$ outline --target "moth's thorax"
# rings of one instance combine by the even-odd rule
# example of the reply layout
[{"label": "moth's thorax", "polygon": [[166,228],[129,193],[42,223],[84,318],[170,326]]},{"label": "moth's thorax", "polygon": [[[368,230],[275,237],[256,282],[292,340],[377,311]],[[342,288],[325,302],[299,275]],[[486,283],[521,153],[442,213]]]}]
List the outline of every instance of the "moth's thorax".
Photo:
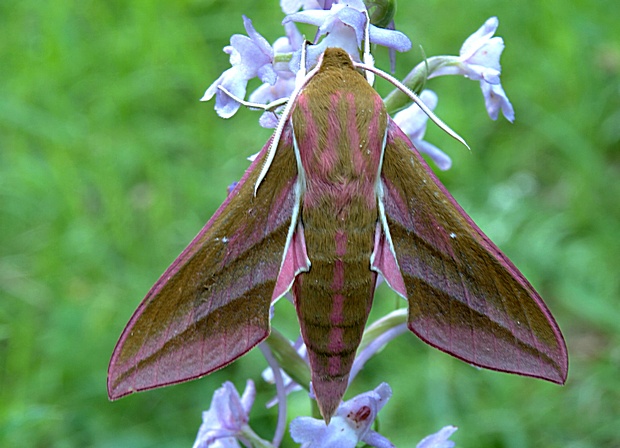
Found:
[{"label": "moth's thorax", "polygon": [[294,133],[307,183],[303,202],[309,206],[318,205],[317,201],[327,197],[335,204],[335,208],[341,209],[356,198],[364,198],[369,208],[377,206],[374,192],[382,151],[382,145],[387,123],[387,115],[381,98],[360,74],[349,65],[339,66],[330,66],[319,71],[299,96],[292,118]]}]

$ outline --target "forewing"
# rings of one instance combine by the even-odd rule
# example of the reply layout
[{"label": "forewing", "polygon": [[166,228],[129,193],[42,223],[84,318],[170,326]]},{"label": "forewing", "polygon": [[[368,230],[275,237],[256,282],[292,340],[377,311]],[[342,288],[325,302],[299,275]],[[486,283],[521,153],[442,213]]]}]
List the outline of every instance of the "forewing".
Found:
[{"label": "forewing", "polygon": [[272,165],[254,197],[254,188],[269,141],[223,204],[200,232],[155,284],[138,307],[122,334],[115,348],[108,370],[108,391],[110,398],[115,399],[133,392],[185,381],[205,375],[230,363],[267,337],[269,330],[269,308],[281,263],[293,212],[296,206],[295,187],[297,172],[290,131],[286,129],[282,137]]},{"label": "forewing", "polygon": [[566,347],[559,328],[539,295],[511,262],[476,225],[441,184],[408,139],[392,121],[389,126],[381,179],[386,218],[398,261],[406,286],[409,305],[409,328],[427,343],[476,366],[541,378],[558,383],[565,383],[568,365]]}]

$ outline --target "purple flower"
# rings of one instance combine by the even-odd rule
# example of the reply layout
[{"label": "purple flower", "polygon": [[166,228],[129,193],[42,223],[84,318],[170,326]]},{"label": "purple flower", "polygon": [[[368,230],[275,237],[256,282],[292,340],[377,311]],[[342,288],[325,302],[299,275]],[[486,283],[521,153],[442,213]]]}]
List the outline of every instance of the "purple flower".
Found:
[{"label": "purple flower", "polygon": [[248,425],[249,419],[249,413],[254,401],[256,393],[254,383],[248,379],[244,394],[240,397],[232,382],[225,382],[220,389],[216,390],[213,396],[210,408],[202,414],[203,422],[200,427],[193,448],[217,448],[240,447],[236,437],[243,437],[247,431],[251,431]]},{"label": "purple flower", "polygon": [[489,83],[494,84],[498,84],[501,71],[499,59],[504,48],[503,38],[495,36],[493,36],[499,24],[497,17],[492,17],[487,20],[483,26],[465,40],[461,48],[459,56],[456,63],[444,66],[432,73],[430,77],[453,74],[457,74],[466,76],[474,80],[484,80]]},{"label": "purple flower", "polygon": [[[318,44],[308,47],[307,61],[308,67],[316,64],[320,55],[329,47],[339,47],[345,50],[355,59],[359,61],[360,50],[365,34],[368,17],[366,7],[361,0],[349,0],[343,3],[327,0],[308,0],[288,1],[284,0],[280,3],[285,11],[296,11],[303,7],[304,11],[290,14],[283,20],[286,36],[277,40],[272,47],[254,28],[250,20],[244,16],[244,23],[248,36],[233,35],[229,46],[225,47],[224,51],[229,54],[232,67],[224,72],[206,91],[201,100],[206,102],[216,95],[216,111],[222,118],[230,118],[240,107],[239,99],[245,98],[248,81],[256,76],[264,83],[250,95],[250,102],[263,105],[290,96],[296,84],[296,77],[299,67],[303,39],[293,22],[312,24],[318,27],[316,41],[325,36]],[[368,30],[370,43],[386,46],[392,50],[405,51],[412,47],[409,39],[400,32],[369,25]],[[269,110],[262,115],[260,122],[263,127],[275,127],[279,119],[274,110]],[[225,89],[230,95],[219,88]]]},{"label": "purple flower", "polygon": [[[449,156],[435,146],[423,140],[427,125],[428,117],[416,103],[397,113],[393,118],[396,123],[411,140],[414,145],[419,151],[428,155],[441,170],[448,170],[451,166],[451,160]],[[436,94],[429,90],[424,90],[420,95],[420,99],[427,105],[430,110],[434,110],[437,104],[438,99]]]},{"label": "purple flower", "polygon": [[[273,66],[276,72],[278,80],[274,83],[266,83],[259,87],[250,95],[249,100],[252,102],[267,104],[278,99],[288,97],[294,88],[295,80],[295,73],[290,67],[289,62],[278,62],[274,60]],[[298,50],[303,45],[303,37],[293,22],[284,25],[286,35],[277,39],[273,45],[273,50],[275,54],[281,54],[292,53]]]},{"label": "purple flower", "polygon": [[449,63],[444,64],[429,75],[429,79],[437,76],[457,74],[465,76],[471,79],[480,81],[488,113],[493,120],[497,119],[500,108],[506,118],[512,122],[514,118],[514,111],[512,106],[500,84],[501,67],[499,60],[504,47],[503,39],[494,35],[499,23],[497,17],[491,17],[477,31],[467,38],[461,48],[459,57],[451,58]]},{"label": "purple flower", "polygon": [[[342,48],[359,61],[359,52],[364,36],[367,17],[366,5],[360,0],[348,0],[345,4],[334,3],[329,10],[319,9],[306,10],[289,15],[284,19],[283,23],[291,21],[314,25],[318,27],[316,42],[321,36],[327,35],[320,43],[309,48],[308,60],[312,66],[327,47],[337,47]],[[369,30],[369,39],[371,43],[380,45],[400,51],[408,51],[411,47],[411,42],[405,35],[397,31],[385,29],[370,25]]]},{"label": "purple flower", "polygon": [[237,34],[231,37],[231,45],[224,48],[225,52],[229,54],[232,67],[224,72],[206,91],[200,101],[207,101],[216,95],[216,104],[215,109],[222,118],[229,118],[238,110],[240,104],[222,91],[218,89],[218,85],[223,87],[238,98],[244,98],[248,80],[258,76],[264,83],[275,84],[277,77],[276,73],[272,65],[274,56],[273,49],[269,44],[254,28],[250,19],[244,16],[244,25],[249,37]]},{"label": "purple flower", "polygon": [[370,429],[378,413],[387,402],[393,393],[387,383],[382,383],[375,390],[361,394],[341,404],[327,426],[324,421],[308,417],[297,417],[291,422],[290,429],[292,438],[304,448],[340,448],[355,447],[361,441],[372,446],[382,448],[393,447],[390,441],[376,432]]},{"label": "purple flower", "polygon": [[[296,77],[295,71],[291,70],[290,63],[278,62],[274,60],[273,66],[277,75],[277,79],[275,83],[266,82],[257,88],[249,97],[250,102],[262,104],[268,104],[274,101],[284,98],[289,98],[294,89]],[[286,36],[278,38],[273,45],[273,50],[275,54],[280,54],[293,53],[300,48],[303,42],[303,38],[294,23],[289,22],[284,25]],[[278,122],[278,118],[274,112],[270,111],[266,111],[261,117],[259,121],[262,127],[269,128],[275,128]]]},{"label": "purple flower", "polygon": [[428,436],[424,438],[421,442],[416,445],[416,448],[453,448],[456,444],[452,441],[448,440],[451,435],[458,429],[453,426],[446,426],[436,433]]}]

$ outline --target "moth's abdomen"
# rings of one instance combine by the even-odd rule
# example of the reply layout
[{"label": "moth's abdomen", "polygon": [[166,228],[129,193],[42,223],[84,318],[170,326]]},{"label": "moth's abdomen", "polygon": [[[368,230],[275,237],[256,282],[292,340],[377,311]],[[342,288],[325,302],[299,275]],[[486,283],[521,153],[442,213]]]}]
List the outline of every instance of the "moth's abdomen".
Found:
[{"label": "moth's abdomen", "polygon": [[302,274],[297,278],[293,289],[303,338],[306,344],[312,368],[313,387],[324,415],[331,415],[336,409],[346,389],[350,370],[365,327],[375,288],[376,274],[370,270],[370,257],[373,246],[376,217],[376,210],[367,210],[360,216],[354,216],[351,220],[341,221],[331,215],[332,225],[325,225],[322,213],[316,210],[307,210],[303,214],[307,251],[312,264],[309,272]]}]

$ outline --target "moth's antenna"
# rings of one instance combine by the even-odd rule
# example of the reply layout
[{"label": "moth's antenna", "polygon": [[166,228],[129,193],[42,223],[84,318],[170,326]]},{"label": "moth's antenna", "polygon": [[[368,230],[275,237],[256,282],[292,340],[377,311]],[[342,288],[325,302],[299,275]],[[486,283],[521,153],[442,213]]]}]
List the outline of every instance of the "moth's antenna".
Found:
[{"label": "moth's antenna", "polygon": [[299,80],[301,78],[305,77],[307,70],[307,49],[308,41],[304,41],[304,43],[302,44],[300,60],[300,66],[298,71],[296,75],[296,80]]},{"label": "moth's antenna", "polygon": [[[370,18],[367,11],[363,11],[366,18],[364,34],[364,42],[363,63],[370,66],[374,66],[374,58],[371,53],[370,48]],[[372,86],[374,85],[374,72],[367,70],[365,72],[368,83]]]},{"label": "moth's antenna", "polygon": [[311,71],[306,74],[306,43],[302,47],[300,69],[297,74],[296,81],[296,85],[283,111],[275,131],[260,172],[255,185],[254,196],[255,196],[262,181],[265,177],[275,156],[275,153],[282,135],[285,126],[290,118],[296,100],[302,90],[311,78],[319,71],[322,61],[322,55],[315,67]]},{"label": "moth's antenna", "polygon": [[238,97],[229,91],[221,85],[219,85],[218,88],[220,90],[232,99],[244,106],[249,108],[262,110],[272,112],[279,107],[285,104],[289,101],[289,98],[281,98],[267,104],[260,103],[256,103],[244,100]]},{"label": "moth's antenna", "polygon": [[460,136],[431,111],[417,95],[410,89],[394,77],[376,68],[372,65],[367,65],[363,63],[358,63],[354,61],[353,62],[354,67],[373,72],[390,82],[410,97],[412,101],[416,103],[427,116],[441,129],[453,138],[461,143],[469,149],[471,149],[464,139]]}]

